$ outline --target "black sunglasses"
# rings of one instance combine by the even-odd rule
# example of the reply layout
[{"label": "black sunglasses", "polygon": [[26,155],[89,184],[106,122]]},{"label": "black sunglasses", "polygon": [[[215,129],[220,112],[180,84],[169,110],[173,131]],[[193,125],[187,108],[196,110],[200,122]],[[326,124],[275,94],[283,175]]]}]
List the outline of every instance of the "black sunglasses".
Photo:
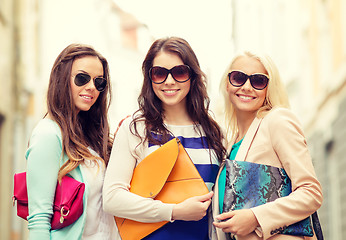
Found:
[{"label": "black sunglasses", "polygon": [[179,65],[169,69],[169,70],[163,67],[155,66],[149,69],[149,77],[152,82],[156,84],[160,84],[164,82],[167,78],[169,73],[170,74],[171,74],[174,80],[180,83],[183,83],[187,81],[191,78],[191,71],[189,66],[185,65]]},{"label": "black sunglasses", "polygon": [[261,90],[265,88],[266,88],[267,85],[269,80],[268,76],[264,74],[258,73],[250,75],[248,75],[240,71],[233,71],[228,74],[229,81],[232,85],[236,87],[240,87],[244,85],[249,78],[250,82],[250,83],[253,88],[257,90]]},{"label": "black sunglasses", "polygon": [[[87,74],[83,73],[79,73],[75,76],[74,81],[75,85],[80,86],[82,86],[86,84],[91,80],[91,76]],[[94,81],[95,88],[100,92],[104,91],[107,85],[107,81],[105,78],[101,77],[96,77],[92,80]]]}]

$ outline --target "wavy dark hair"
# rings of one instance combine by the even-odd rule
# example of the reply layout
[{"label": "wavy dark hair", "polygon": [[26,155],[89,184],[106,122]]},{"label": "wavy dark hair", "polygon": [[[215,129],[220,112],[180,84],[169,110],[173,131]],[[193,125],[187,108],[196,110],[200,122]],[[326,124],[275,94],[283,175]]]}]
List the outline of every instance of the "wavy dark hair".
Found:
[{"label": "wavy dark hair", "polygon": [[[209,106],[210,100],[207,94],[206,83],[206,76],[201,69],[196,55],[187,41],[181,38],[175,37],[170,37],[156,40],[151,46],[142,64],[142,72],[144,77],[144,81],[142,87],[141,92],[138,98],[139,109],[135,112],[133,122],[130,124],[132,133],[139,137],[144,141],[147,140],[152,143],[157,144],[161,144],[169,140],[170,133],[163,123],[163,119],[164,111],[161,100],[155,94],[153,90],[151,81],[149,77],[149,71],[153,64],[154,59],[157,55],[161,51],[178,55],[184,63],[190,67],[192,71],[192,76],[190,80],[190,90],[186,97],[187,99],[186,103],[187,111],[190,117],[195,124],[200,124],[206,136],[208,147],[214,150],[220,162],[225,155],[226,151],[222,143],[223,139],[223,135],[218,124],[213,119],[209,113]],[[139,121],[145,121],[145,136],[143,140],[138,133],[136,125]],[[162,135],[162,140],[157,140],[152,136],[151,132],[156,132]],[[199,127],[195,129],[201,133]]]},{"label": "wavy dark hair", "polygon": [[[107,60],[91,46],[80,44],[71,44],[64,49],[59,55],[55,61],[51,71],[47,95],[47,112],[59,126],[62,132],[63,150],[68,156],[69,160],[61,166],[58,177],[59,181],[66,174],[74,169],[85,159],[93,160],[98,159],[102,161],[107,165],[109,158],[113,140],[110,135],[108,119],[108,111],[111,99],[111,93],[109,69]],[[71,71],[74,60],[87,56],[96,56],[101,62],[103,66],[103,76],[107,81],[107,86],[105,90],[99,94],[98,98],[91,108],[87,111],[77,111],[73,101],[71,90]],[[101,156],[99,157],[93,156],[87,148],[90,147]]]}]

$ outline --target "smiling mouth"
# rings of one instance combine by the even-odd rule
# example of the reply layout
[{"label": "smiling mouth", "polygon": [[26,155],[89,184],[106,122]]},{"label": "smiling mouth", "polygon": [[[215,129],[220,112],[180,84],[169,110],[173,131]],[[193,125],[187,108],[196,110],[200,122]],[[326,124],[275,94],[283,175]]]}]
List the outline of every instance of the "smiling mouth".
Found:
[{"label": "smiling mouth", "polygon": [[179,91],[180,90],[162,90],[163,92],[171,94]]},{"label": "smiling mouth", "polygon": [[90,100],[93,98],[90,96],[81,95],[81,97],[85,99]]},{"label": "smiling mouth", "polygon": [[255,99],[255,97],[240,95],[236,95],[240,98],[246,100],[250,100]]}]

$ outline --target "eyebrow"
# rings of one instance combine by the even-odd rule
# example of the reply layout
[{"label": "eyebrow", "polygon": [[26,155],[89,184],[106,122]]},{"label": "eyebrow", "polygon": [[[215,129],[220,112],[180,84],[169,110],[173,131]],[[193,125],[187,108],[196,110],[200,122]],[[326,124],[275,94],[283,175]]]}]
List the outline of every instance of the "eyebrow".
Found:
[{"label": "eyebrow", "polygon": [[[81,69],[77,70],[77,73],[79,71],[80,72],[86,74],[90,76],[91,75],[87,72]],[[98,77],[104,77],[104,74],[100,74],[102,75],[95,76]]]}]

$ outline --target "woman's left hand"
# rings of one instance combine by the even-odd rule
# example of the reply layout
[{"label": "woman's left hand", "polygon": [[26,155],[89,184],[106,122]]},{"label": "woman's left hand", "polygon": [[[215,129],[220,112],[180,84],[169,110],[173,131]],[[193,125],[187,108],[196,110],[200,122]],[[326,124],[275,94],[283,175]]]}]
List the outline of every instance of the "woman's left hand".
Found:
[{"label": "woman's left hand", "polygon": [[251,209],[243,209],[241,210],[237,210],[221,214],[221,215],[216,216],[216,220],[218,220],[221,222],[215,222],[214,220],[214,226],[218,228],[221,228],[223,232],[229,232],[235,234],[233,235],[245,236],[249,234],[255,230],[259,225],[257,219]]}]

